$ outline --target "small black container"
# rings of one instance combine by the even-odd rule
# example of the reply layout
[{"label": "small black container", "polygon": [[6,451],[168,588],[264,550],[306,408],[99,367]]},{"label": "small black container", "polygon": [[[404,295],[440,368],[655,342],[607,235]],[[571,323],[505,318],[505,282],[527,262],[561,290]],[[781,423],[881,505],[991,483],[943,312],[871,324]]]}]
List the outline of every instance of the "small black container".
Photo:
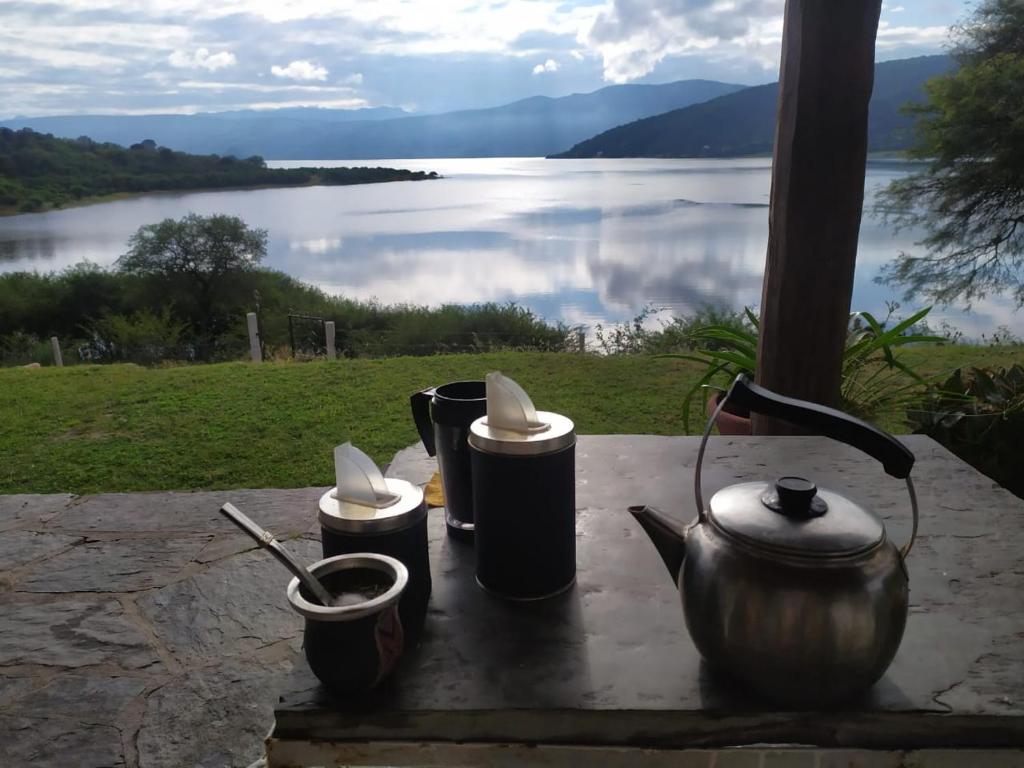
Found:
[{"label": "small black container", "polygon": [[333,489],[320,497],[318,517],[321,527],[323,553],[325,558],[352,553],[375,553],[396,558],[408,568],[408,582],[399,606],[407,647],[416,647],[421,638],[432,587],[429,561],[427,529],[427,508],[420,488],[404,480],[386,477],[387,489],[399,497],[395,503],[382,508],[369,507],[335,498]]},{"label": "small black container", "polygon": [[486,413],[486,390],[484,381],[458,381],[412,394],[410,401],[414,421],[429,456],[437,456],[444,493],[447,531],[454,536],[472,537],[474,528],[473,493],[468,441],[470,424]]},{"label": "small black container", "polygon": [[475,541],[477,582],[488,592],[510,599],[535,600],[553,596],[569,588],[575,581],[575,435],[573,422],[560,414],[538,411],[537,416],[541,426],[528,433],[488,427],[486,417],[472,423],[470,439],[476,528]]},{"label": "small black container", "polygon": [[310,668],[322,683],[340,695],[364,692],[378,685],[390,674],[407,646],[400,617],[399,604],[408,583],[408,569],[395,558],[372,554],[332,556],[308,567],[333,596],[344,595],[346,599],[338,606],[323,606],[313,600],[296,578],[291,581],[287,589],[288,602],[305,620],[303,648]]}]

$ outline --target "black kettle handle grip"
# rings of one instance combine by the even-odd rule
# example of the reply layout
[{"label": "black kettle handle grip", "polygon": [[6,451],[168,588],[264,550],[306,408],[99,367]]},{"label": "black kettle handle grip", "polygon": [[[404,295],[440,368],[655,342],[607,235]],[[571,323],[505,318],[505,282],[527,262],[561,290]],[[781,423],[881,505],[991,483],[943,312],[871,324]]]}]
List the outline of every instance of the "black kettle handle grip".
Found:
[{"label": "black kettle handle grip", "polygon": [[430,412],[430,407],[435,391],[433,387],[410,395],[410,402],[413,418],[423,444],[429,456],[434,457],[436,453],[434,427]]},{"label": "black kettle handle grip", "polygon": [[852,446],[880,461],[886,473],[896,478],[907,479],[915,460],[914,455],[898,440],[888,433],[841,411],[822,405],[780,395],[753,383],[745,373],[736,377],[724,400],[746,407],[753,412],[781,419]]}]

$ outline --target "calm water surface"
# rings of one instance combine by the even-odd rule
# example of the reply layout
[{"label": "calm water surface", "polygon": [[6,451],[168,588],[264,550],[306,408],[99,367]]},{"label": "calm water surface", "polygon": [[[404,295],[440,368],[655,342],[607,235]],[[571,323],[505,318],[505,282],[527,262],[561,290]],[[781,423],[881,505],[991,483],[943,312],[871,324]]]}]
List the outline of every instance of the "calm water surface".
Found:
[{"label": "calm water surface", "polygon": [[[628,320],[647,304],[662,308],[665,314],[685,313],[704,304],[750,305],[759,302],[768,230],[769,160],[563,160],[489,159],[374,160],[373,165],[438,171],[446,178],[431,182],[155,195],[69,210],[0,219],[0,270],[57,270],[84,260],[108,266],[123,252],[127,238],[141,225],[189,213],[230,213],[269,231],[268,265],[331,292],[362,299],[423,304],[515,301],[550,319],[590,325]],[[895,292],[872,282],[881,266],[902,250],[913,250],[919,232],[893,233],[878,220],[866,214],[862,226],[853,308],[882,312]],[[934,312],[974,336],[1006,323],[1019,334],[1024,332],[1024,318],[999,299],[977,304],[969,314],[956,307]],[[898,162],[868,164],[867,205],[876,190],[904,172]],[[272,165],[354,165],[353,161],[307,161]]]}]

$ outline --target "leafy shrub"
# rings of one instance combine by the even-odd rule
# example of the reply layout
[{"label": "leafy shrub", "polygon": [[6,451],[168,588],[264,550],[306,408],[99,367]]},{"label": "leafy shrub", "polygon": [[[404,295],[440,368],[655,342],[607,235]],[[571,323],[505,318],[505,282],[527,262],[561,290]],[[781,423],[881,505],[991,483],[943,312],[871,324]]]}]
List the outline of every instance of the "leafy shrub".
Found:
[{"label": "leafy shrub", "polygon": [[[649,328],[649,320],[659,312],[653,305],[646,306],[631,321],[606,327],[598,323],[595,330],[595,338],[598,349],[605,354],[660,354],[695,350],[697,343],[692,332],[696,329],[707,326],[714,326],[730,328],[738,332],[748,332],[752,327],[746,311],[738,311],[723,305],[712,305],[708,304],[688,315],[661,322],[661,328]],[[713,341],[707,343],[714,346]]]},{"label": "leafy shrub", "polygon": [[21,331],[16,331],[0,337],[0,363],[7,365],[24,365],[31,363],[52,364],[52,347],[50,342],[39,338],[35,335]]},{"label": "leafy shrub", "polygon": [[190,347],[182,344],[187,325],[174,319],[170,308],[165,306],[158,314],[144,309],[129,316],[109,315],[92,321],[86,329],[90,337],[87,347],[87,356],[97,361],[112,362],[116,361],[148,364],[171,359],[190,359],[195,356]]},{"label": "leafy shrub", "polygon": [[569,339],[573,329],[560,325],[549,325],[530,311],[513,303],[505,304],[486,303],[477,305],[445,305],[436,309],[403,305],[380,309],[388,321],[387,325],[367,328],[352,327],[349,319],[335,320],[338,330],[337,345],[349,356],[423,355],[450,352],[480,352],[504,349],[565,350],[571,343]]},{"label": "leafy shrub", "polygon": [[[84,358],[97,361],[129,360],[147,363],[162,348],[170,359],[225,360],[247,358],[248,343],[245,314],[258,309],[262,337],[266,351],[290,349],[288,314],[304,314],[335,321],[338,352],[350,356],[427,355],[446,352],[509,349],[558,350],[578,348],[578,337],[570,327],[549,324],[525,308],[512,303],[432,307],[380,304],[331,295],[277,271],[262,268],[233,273],[224,282],[224,291],[212,310],[217,316],[217,333],[201,333],[203,313],[196,300],[196,291],[184,281],[161,275],[125,274],[82,263],[59,273],[41,274],[19,272],[0,274],[0,329],[7,333],[17,331],[45,340],[56,334],[68,349],[80,344]],[[171,326],[177,329],[175,342],[165,332]],[[152,307],[171,306],[154,315]],[[163,318],[164,328],[157,327],[155,318]]]},{"label": "leafy shrub", "polygon": [[931,389],[907,410],[907,416],[916,433],[930,436],[961,458],[1018,496],[1024,497],[1024,415],[1024,368],[1019,364],[1007,369],[992,369],[972,368],[966,374],[959,369],[945,381]]},{"label": "leafy shrub", "polygon": [[[895,355],[895,349],[909,344],[942,343],[944,338],[914,333],[912,329],[926,317],[930,306],[888,328],[889,316],[881,323],[869,312],[851,312],[843,358],[840,409],[869,421],[883,411],[906,406],[926,389],[928,381],[909,367]],[[725,386],[740,373],[755,374],[757,365],[758,319],[749,308],[745,312],[748,325],[739,327],[719,324],[699,325],[689,328],[688,337],[696,347],[693,354],[680,353],[666,355],[705,364],[705,372],[685,395],[683,403],[683,420],[688,430],[693,399],[716,381]]]}]

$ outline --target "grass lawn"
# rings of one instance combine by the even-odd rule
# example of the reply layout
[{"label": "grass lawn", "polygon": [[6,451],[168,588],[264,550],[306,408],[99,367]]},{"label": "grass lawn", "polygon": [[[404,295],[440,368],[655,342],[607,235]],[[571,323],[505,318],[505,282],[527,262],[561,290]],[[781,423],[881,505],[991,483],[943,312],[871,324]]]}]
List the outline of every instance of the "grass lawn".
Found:
[{"label": "grass lawn", "polygon": [[[686,362],[654,358],[511,352],[491,354],[255,365],[236,363],[146,369],[129,365],[0,370],[0,493],[90,492],[328,485],[333,482],[332,447],[349,439],[382,463],[417,439],[409,412],[408,396],[419,389],[457,379],[480,378],[488,371],[501,370],[523,384],[539,408],[563,413],[574,419],[579,433],[684,434],[679,403],[701,368]],[[1004,365],[1024,361],[1024,347],[1006,348],[951,346],[904,351],[904,358],[923,372],[942,372],[964,365]],[[900,431],[900,414],[890,414],[881,420],[888,429]]]}]

